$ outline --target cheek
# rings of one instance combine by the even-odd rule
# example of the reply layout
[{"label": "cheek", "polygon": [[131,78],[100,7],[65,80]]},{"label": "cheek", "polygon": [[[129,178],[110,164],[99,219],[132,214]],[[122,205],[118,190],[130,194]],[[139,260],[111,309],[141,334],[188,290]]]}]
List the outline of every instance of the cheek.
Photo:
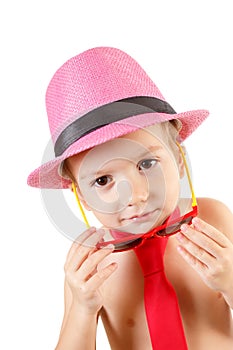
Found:
[{"label": "cheek", "polygon": [[174,207],[177,203],[179,198],[180,188],[180,177],[179,170],[175,161],[171,159],[164,164],[163,165],[162,170],[164,178],[164,189],[165,193],[164,195],[167,206],[169,203],[169,207],[174,208]]},{"label": "cheek", "polygon": [[112,213],[107,214],[95,211],[93,211],[93,213],[97,220],[104,226],[110,228],[114,228],[119,226],[120,222],[118,218],[118,214],[117,213],[113,214],[115,213],[110,214]]},{"label": "cheek", "polygon": [[94,192],[96,192],[96,196],[101,204],[102,201],[103,202],[107,204],[114,203],[117,201],[119,196],[118,195],[117,191],[115,187],[114,187],[110,189],[112,190],[106,190],[98,189]]},{"label": "cheek", "polygon": [[154,205],[154,206],[162,208],[164,205],[166,198],[166,191],[167,193],[166,184],[166,179],[164,175],[164,173],[161,167],[157,167],[149,176],[147,176],[148,189],[149,197],[149,202],[153,201]]},{"label": "cheek", "polygon": [[173,208],[174,207],[177,205],[179,199],[180,193],[180,189],[179,182],[177,182],[173,181],[173,186],[172,184],[168,187],[167,192],[167,198]]},{"label": "cheek", "polygon": [[158,167],[147,177],[149,187],[149,191],[151,200],[155,200],[159,205],[161,207],[166,206],[168,201],[173,203],[177,201],[179,194],[179,173],[176,164],[174,164],[173,160],[170,160],[165,163],[160,163]]},{"label": "cheek", "polygon": [[119,178],[121,179],[116,179],[114,184],[110,184],[104,188],[95,187],[91,188],[87,186],[82,186],[81,189],[82,195],[90,210],[98,212],[105,215],[105,214],[109,215],[120,212],[126,208],[132,195],[132,187],[129,181],[124,178]]}]

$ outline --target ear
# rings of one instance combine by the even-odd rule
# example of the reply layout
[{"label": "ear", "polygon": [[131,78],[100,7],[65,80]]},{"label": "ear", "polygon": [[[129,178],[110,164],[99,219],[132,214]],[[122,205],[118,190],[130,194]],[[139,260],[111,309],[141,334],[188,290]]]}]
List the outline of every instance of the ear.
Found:
[{"label": "ear", "polygon": [[[78,185],[76,184],[75,184],[77,195],[79,200],[81,204],[86,210],[91,211],[91,209],[88,205],[87,203],[83,197]],[[70,183],[69,188],[74,194],[74,191],[72,187],[72,184],[71,185]]]}]

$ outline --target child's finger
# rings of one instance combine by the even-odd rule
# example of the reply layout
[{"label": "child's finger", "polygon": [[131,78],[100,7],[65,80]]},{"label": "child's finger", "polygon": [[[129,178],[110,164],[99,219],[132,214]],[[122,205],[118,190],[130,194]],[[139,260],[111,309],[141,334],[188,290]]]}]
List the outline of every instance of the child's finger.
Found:
[{"label": "child's finger", "polygon": [[79,244],[86,247],[92,247],[96,248],[97,243],[99,243],[103,238],[105,234],[105,230],[101,228],[102,229],[95,230],[97,231],[87,237],[87,239],[83,240],[82,243]]},{"label": "child's finger", "polygon": [[219,254],[221,249],[223,249],[219,245],[208,236],[204,234],[196,229],[191,227],[187,225],[183,225],[181,228],[181,233],[177,234],[177,238],[189,251],[189,246],[191,247],[195,247],[195,245],[199,248],[195,250],[202,250],[206,252],[212,256],[216,258]]},{"label": "child's finger", "polygon": [[228,243],[228,238],[222,233],[214,227],[197,217],[192,220],[193,226],[196,230],[203,232],[205,235],[209,237],[216,242],[219,246],[223,248],[227,247]]},{"label": "child's finger", "polygon": [[67,265],[73,256],[75,252],[82,242],[95,232],[96,232],[96,228],[94,227],[92,227],[82,233],[79,237],[80,239],[79,241],[75,240],[71,246],[68,252],[66,260],[66,263]]},{"label": "child's finger", "polygon": [[191,240],[185,236],[180,233],[177,236],[177,238],[182,245],[182,247],[186,250],[184,251],[180,251],[182,250],[178,249],[179,251],[185,258],[193,267],[197,267],[197,262],[200,262],[203,266],[203,264],[210,267],[213,262],[213,260],[216,260],[215,256],[207,250],[198,244],[195,243]]},{"label": "child's finger", "polygon": [[93,254],[89,255],[87,259],[82,263],[82,267],[80,269],[80,274],[82,274],[82,280],[85,281],[96,271],[97,267],[101,261],[113,252],[114,248],[113,246],[110,246],[103,249],[96,250]]},{"label": "child's finger", "polygon": [[118,267],[117,263],[114,262],[102,269],[97,272],[85,283],[86,287],[89,291],[96,291],[110,276],[117,268]]},{"label": "child's finger", "polygon": [[206,264],[207,263],[204,263],[200,260],[198,259],[185,248],[187,247],[179,246],[177,248],[178,251],[187,263],[196,271],[201,274],[203,272],[208,268]]},{"label": "child's finger", "polygon": [[[76,271],[90,255],[92,253],[96,250],[96,245],[103,237],[105,233],[104,230],[101,229],[97,231],[94,231],[94,233],[90,234],[88,238],[81,244],[76,244],[76,249],[75,247],[72,255],[65,265],[65,270],[71,269],[72,271]],[[91,238],[91,244],[87,243],[88,241],[89,243]]]}]

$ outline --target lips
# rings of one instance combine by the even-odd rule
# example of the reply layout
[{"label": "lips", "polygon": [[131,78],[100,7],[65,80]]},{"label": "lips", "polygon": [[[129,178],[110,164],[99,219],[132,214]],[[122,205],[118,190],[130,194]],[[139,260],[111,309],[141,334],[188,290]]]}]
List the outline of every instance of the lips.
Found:
[{"label": "lips", "polygon": [[131,216],[127,218],[123,218],[122,221],[127,222],[125,221],[129,222],[131,221],[135,222],[139,222],[146,221],[151,217],[155,213],[156,209],[145,213],[140,214],[136,214]]}]

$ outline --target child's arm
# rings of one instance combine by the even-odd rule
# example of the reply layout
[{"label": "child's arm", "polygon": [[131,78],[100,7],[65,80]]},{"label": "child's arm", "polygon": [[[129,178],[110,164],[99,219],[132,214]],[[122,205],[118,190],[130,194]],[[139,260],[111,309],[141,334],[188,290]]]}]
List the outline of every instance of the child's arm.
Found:
[{"label": "child's arm", "polygon": [[56,350],[95,350],[95,345],[98,314],[103,304],[103,297],[100,291],[100,287],[104,282],[116,269],[116,264],[111,264],[101,270],[97,271],[97,267],[104,258],[112,252],[112,249],[107,249],[97,250],[92,247],[84,245],[88,238],[92,237],[92,246],[93,244],[93,237],[95,234],[95,243],[97,243],[101,237],[101,230],[97,233],[95,229],[91,228],[84,233],[83,245],[76,242],[74,242],[68,254],[65,266],[65,313],[59,339]]},{"label": "child's arm", "polygon": [[177,235],[180,245],[178,249],[183,258],[195,269],[205,283],[212,289],[221,293],[228,305],[233,309],[233,216],[229,209],[225,205],[220,202],[208,199],[205,199],[206,211],[209,214],[204,213],[204,221],[198,218],[194,219],[192,227],[184,225],[180,234]]},{"label": "child's arm", "polygon": [[66,322],[62,329],[56,349],[57,350],[91,350],[95,350],[95,344],[97,323],[97,319],[96,315],[92,314],[88,314],[77,305],[72,305],[66,318]]}]

